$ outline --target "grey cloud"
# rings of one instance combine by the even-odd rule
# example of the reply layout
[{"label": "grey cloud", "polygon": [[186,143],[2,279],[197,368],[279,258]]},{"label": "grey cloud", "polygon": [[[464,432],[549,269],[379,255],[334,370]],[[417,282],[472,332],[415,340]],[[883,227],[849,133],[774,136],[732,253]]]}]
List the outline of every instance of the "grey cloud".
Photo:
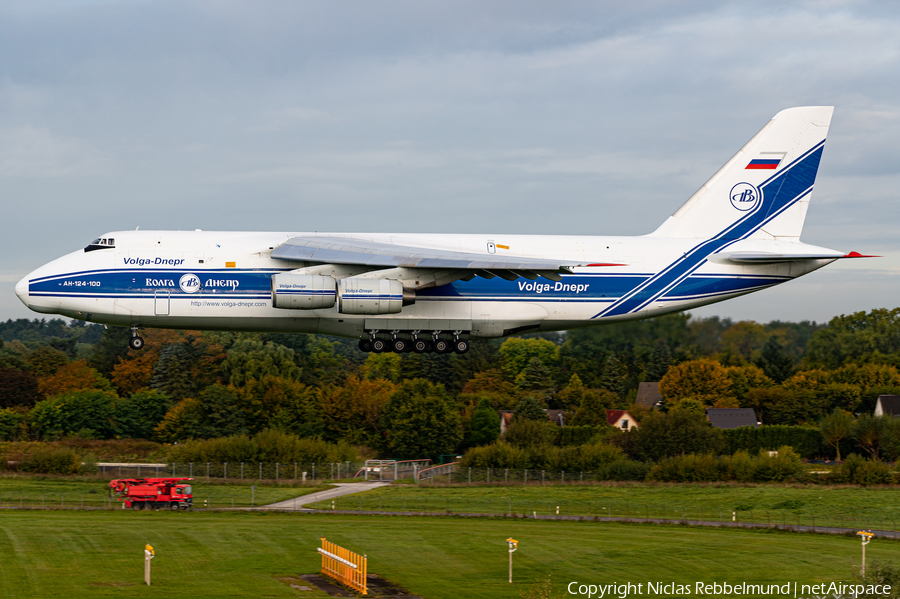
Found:
[{"label": "grey cloud", "polygon": [[[893,231],[898,215],[894,198],[900,133],[898,9],[878,2],[641,2],[637,3],[547,2],[135,2],[4,3],[0,8],[0,194],[15,200],[5,214],[16,226],[7,232],[0,264],[1,298],[12,296],[12,278],[85,243],[103,231],[127,228],[377,230],[436,232],[493,231],[531,233],[642,234],[653,230],[780,109],[795,105],[835,104],[836,112],[804,236],[805,241],[831,247],[900,255]],[[873,276],[872,297],[818,295],[815,277],[704,310],[747,310],[760,319],[782,318],[788,304],[824,314],[870,303],[889,305],[896,273],[884,268]],[[31,316],[14,300],[0,302],[0,316]],[[828,269],[830,285],[851,285],[843,267]]]}]

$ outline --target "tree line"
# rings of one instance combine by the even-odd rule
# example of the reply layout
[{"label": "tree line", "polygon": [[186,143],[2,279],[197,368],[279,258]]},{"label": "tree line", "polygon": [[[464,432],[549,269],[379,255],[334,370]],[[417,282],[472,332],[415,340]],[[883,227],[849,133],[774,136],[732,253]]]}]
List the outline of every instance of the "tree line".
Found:
[{"label": "tree line", "polygon": [[[475,341],[467,355],[360,353],[354,340],[308,335],[150,330],[143,351],[128,350],[129,329],[55,320],[19,320],[0,323],[0,440],[49,440],[71,437],[110,439],[140,438],[169,443],[280,431],[302,438],[354,445],[366,456],[417,458],[459,453],[498,443],[500,410],[514,411],[516,421],[544,419],[544,409],[564,410],[567,425],[593,433],[578,440],[583,445],[599,434],[599,442],[639,458],[634,451],[607,438],[606,409],[628,409],[642,424],[660,417],[634,405],[639,382],[660,382],[664,411],[702,415],[706,407],[753,407],[766,424],[817,428],[837,411],[851,421],[851,431],[829,447],[836,452],[855,441],[879,394],[900,394],[900,308],[834,317],[828,324],[773,322],[767,324],[678,314],[569,332]],[[875,443],[868,443],[867,455],[886,458],[893,429],[880,423]]]}]

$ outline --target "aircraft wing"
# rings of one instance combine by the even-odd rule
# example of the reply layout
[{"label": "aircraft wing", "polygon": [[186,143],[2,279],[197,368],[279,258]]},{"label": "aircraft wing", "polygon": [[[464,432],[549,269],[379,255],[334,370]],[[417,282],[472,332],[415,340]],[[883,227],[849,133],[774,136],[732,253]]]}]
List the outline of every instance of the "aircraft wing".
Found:
[{"label": "aircraft wing", "polygon": [[512,256],[499,256],[491,254],[474,254],[463,252],[398,245],[348,238],[332,237],[294,237],[273,249],[272,257],[277,259],[328,264],[356,265],[387,268],[395,267],[470,271],[468,274],[491,278],[495,275],[510,281],[522,277],[534,280],[539,276],[558,281],[560,273],[570,273],[577,264],[571,261]]}]

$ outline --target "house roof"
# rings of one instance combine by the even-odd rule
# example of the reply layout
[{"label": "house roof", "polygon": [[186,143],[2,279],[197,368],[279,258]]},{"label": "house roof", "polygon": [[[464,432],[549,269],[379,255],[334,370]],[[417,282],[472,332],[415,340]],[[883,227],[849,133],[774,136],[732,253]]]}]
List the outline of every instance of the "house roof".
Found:
[{"label": "house roof", "polygon": [[881,404],[883,414],[888,414],[895,415],[900,414],[900,395],[879,395],[878,400]]},{"label": "house roof", "polygon": [[622,417],[626,415],[633,421],[635,419],[625,410],[606,410],[608,424],[612,426],[616,424]]},{"label": "house roof", "polygon": [[549,421],[560,426],[565,426],[565,420],[566,410],[546,409],[545,408],[545,412]]},{"label": "house roof", "polygon": [[653,408],[663,399],[659,390],[659,382],[640,382],[635,402],[642,407]]},{"label": "house roof", "polygon": [[746,426],[758,427],[758,421],[754,410],[750,408],[710,408],[706,410],[707,417],[714,427],[724,429],[731,429]]}]

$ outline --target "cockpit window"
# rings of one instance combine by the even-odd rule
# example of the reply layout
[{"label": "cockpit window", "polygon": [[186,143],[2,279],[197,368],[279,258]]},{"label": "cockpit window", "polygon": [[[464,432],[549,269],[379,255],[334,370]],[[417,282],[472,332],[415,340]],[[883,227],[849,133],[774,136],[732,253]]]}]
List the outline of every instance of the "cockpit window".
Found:
[{"label": "cockpit window", "polygon": [[84,251],[87,252],[98,250],[114,248],[115,246],[115,238],[97,238],[84,248]]}]

